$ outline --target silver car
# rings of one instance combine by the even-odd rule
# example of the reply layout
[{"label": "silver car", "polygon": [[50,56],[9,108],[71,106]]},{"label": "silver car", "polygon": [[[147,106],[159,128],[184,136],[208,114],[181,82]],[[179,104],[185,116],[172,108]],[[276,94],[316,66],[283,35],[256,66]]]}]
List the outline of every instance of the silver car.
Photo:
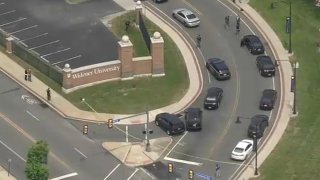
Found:
[{"label": "silver car", "polygon": [[200,19],[191,11],[187,9],[181,8],[177,9],[175,9],[172,14],[173,17],[182,23],[183,23],[184,26],[188,27],[192,27],[199,26],[200,24]]}]

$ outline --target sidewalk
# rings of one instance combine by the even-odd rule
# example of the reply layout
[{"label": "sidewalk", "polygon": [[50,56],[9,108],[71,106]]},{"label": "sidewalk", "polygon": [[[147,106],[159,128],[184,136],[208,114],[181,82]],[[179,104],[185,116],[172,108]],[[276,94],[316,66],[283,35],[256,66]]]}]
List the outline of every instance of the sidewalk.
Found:
[{"label": "sidewalk", "polygon": [[[259,145],[260,147],[258,154],[258,169],[275,147],[280,140],[288,124],[292,114],[293,95],[290,91],[291,82],[290,79],[291,75],[293,74],[291,65],[289,61],[290,54],[288,54],[288,50],[284,49],[284,48],[280,40],[274,31],[260,15],[259,13],[254,10],[251,6],[247,4],[249,2],[243,0],[242,3],[238,3],[242,1],[237,1],[235,5],[238,9],[243,8],[242,14],[248,18],[257,28],[263,36],[271,50],[276,59],[282,61],[278,61],[279,67],[280,82],[281,86],[280,108],[276,117],[275,122],[276,124],[272,127],[271,131],[266,138],[263,144]],[[246,180],[254,176],[254,162],[252,157],[249,162],[251,162],[252,166],[246,166],[246,168],[242,169],[238,175],[233,178],[236,179]],[[232,2],[229,3],[233,4]]]},{"label": "sidewalk", "polygon": [[0,166],[0,180],[16,180],[16,178],[14,178],[10,173],[10,176],[8,176],[8,171],[4,169],[4,168]]},{"label": "sidewalk", "polygon": [[[61,116],[72,119],[95,122],[105,122],[110,118],[114,119],[126,117],[131,115],[98,113],[80,110],[56,92],[52,90],[51,93],[51,100],[49,103],[46,99],[46,93],[47,85],[45,84],[35,77],[33,77],[32,82],[24,81],[24,69],[12,60],[4,53],[0,53],[0,70],[2,71],[34,95],[43,102],[48,104],[52,108],[58,112]],[[188,90],[184,97],[180,101],[162,108],[150,111],[149,116],[150,121],[153,121],[156,115],[162,112],[177,113],[182,111],[190,105],[198,96],[201,92],[203,84],[202,80],[202,76],[198,62],[191,46],[178,31],[174,29],[147,9],[144,9],[144,15],[159,26],[173,39],[174,39],[176,44],[182,53],[187,68],[190,81],[190,85]],[[146,115],[141,115],[133,118],[129,118],[116,123],[118,124],[141,124],[146,122]],[[113,0],[127,10],[132,10],[137,6],[133,0]]]}]

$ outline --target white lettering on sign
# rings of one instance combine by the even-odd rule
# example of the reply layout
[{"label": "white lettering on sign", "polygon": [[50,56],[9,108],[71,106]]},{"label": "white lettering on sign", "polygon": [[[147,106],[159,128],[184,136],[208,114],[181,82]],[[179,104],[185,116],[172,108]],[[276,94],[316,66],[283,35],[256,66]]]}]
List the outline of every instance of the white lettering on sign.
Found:
[{"label": "white lettering on sign", "polygon": [[[116,71],[119,71],[120,69],[120,67],[118,66],[112,66],[112,67],[96,68],[90,71],[76,73],[72,74],[72,78],[75,79],[83,78],[84,77],[88,77],[94,75],[105,73]],[[71,76],[67,76],[68,78]]]}]

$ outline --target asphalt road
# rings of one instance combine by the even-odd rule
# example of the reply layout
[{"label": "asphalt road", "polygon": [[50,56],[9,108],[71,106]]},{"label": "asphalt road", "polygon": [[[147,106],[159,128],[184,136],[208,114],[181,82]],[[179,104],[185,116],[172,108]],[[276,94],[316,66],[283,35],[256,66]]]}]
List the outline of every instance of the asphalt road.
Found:
[{"label": "asphalt road", "polygon": [[67,4],[64,0],[60,1],[42,0],[27,0],[23,1],[15,0],[0,0],[0,28],[8,34],[14,37],[29,50],[37,53],[44,60],[53,65],[63,68],[65,63],[69,63],[71,68],[77,68],[83,66],[109,61],[117,59],[117,43],[118,39],[106,28],[100,20],[102,17],[124,10],[112,1],[91,1],[87,3],[73,5]]},{"label": "asphalt road", "polygon": [[136,172],[136,169],[127,167],[122,164],[109,153],[104,150],[99,142],[93,141],[76,128],[65,119],[61,118],[60,116],[44,105],[37,99],[6,76],[0,73],[0,155],[0,163],[4,168],[8,168],[8,159],[11,159],[11,172],[19,179],[25,179],[24,175],[24,171],[27,151],[35,140],[44,140],[48,142],[51,153],[50,153],[48,165],[50,172],[50,178],[54,178],[72,174],[75,175],[67,179],[87,180],[92,179],[102,180],[109,179],[113,180],[120,179],[127,179],[131,176],[136,179],[148,179],[149,175],[143,172]]}]

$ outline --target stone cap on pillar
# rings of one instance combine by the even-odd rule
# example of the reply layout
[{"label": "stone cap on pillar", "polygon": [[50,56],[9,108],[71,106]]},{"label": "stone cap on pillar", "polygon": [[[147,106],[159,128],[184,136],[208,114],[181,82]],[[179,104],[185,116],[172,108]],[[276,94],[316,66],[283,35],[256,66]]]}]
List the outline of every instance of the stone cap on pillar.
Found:
[{"label": "stone cap on pillar", "polygon": [[138,9],[142,9],[142,4],[140,0],[138,0],[136,3],[136,7],[134,8]]},{"label": "stone cap on pillar", "polygon": [[160,33],[156,31],[156,32],[153,33],[153,37],[151,37],[151,42],[154,43],[163,43],[164,41]]},{"label": "stone cap on pillar", "polygon": [[15,39],[12,37],[7,37],[6,40],[9,41],[13,41]]},{"label": "stone cap on pillar", "polygon": [[64,68],[63,69],[64,72],[69,72],[73,69],[71,69],[69,64],[65,64]]},{"label": "stone cap on pillar", "polygon": [[130,40],[128,36],[127,35],[123,35],[125,36],[122,36],[121,41],[118,42],[121,47],[124,47],[133,46],[133,45]]}]

